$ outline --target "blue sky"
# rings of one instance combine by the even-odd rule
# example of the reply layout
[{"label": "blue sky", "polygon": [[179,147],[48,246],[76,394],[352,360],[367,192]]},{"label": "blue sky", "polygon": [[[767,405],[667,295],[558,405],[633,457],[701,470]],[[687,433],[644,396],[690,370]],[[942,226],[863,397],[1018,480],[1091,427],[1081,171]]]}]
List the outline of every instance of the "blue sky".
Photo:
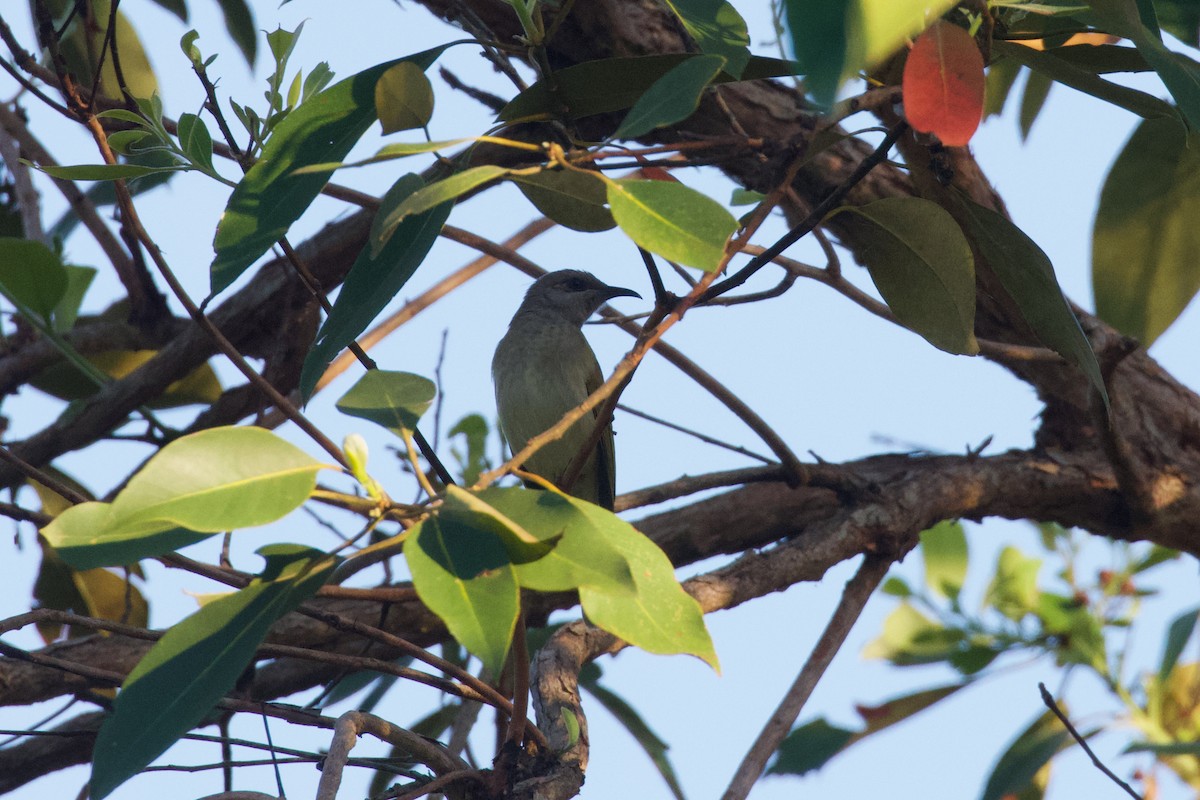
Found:
[{"label": "blue sky", "polygon": [[[763,304],[693,312],[666,337],[746,399],[797,450],[835,461],[915,446],[958,452],[994,436],[989,452],[1028,446],[1040,406],[1029,388],[985,360],[950,356],[864,312],[821,285],[800,283],[783,297]],[[654,657],[632,650],[602,661],[606,684],[628,698],[667,742],[689,798],[711,797],[723,785],[815,642],[854,566],[842,564],[818,584],[805,584],[708,619],[724,668],[719,678],[695,659]],[[1090,228],[1104,174],[1138,120],[1091,98],[1057,85],[1028,142],[1020,143],[1014,112],[985,124],[971,146],[1017,222],[1051,257],[1068,296],[1090,308]],[[851,751],[814,777],[765,781],[753,798],[791,798],[799,791],[838,797],[876,795],[884,785],[891,798],[974,797],[1003,746],[1042,709],[1035,684],[1058,685],[1059,672],[1048,662],[1013,659],[997,677]],[[445,337],[442,419],[447,426],[465,413],[494,414],[488,365],[495,345],[529,281],[499,264],[412,322],[373,353],[383,367],[433,376]],[[292,60],[293,69],[327,59],[339,79],[379,62],[460,37],[415,5],[368,0],[347,6],[296,0],[281,7],[256,3],[260,28],[306,26]],[[894,603],[876,596],[803,713],[854,726],[854,706],[951,680],[949,671],[934,667],[899,670],[859,657]],[[212,236],[227,190],[202,176],[185,175],[139,205],[145,224],[195,297],[206,294]],[[625,491],[697,472],[748,465],[744,459],[626,416],[617,418],[619,489]],[[736,419],[662,361],[650,358],[624,397],[630,405],[751,448],[762,449]],[[555,229],[522,251],[546,268],[576,267],[648,295],[644,271],[631,244],[616,233],[589,236]],[[584,797],[668,797],[645,758],[601,710],[590,715],[592,755]],[[186,27],[147,0],[122,3],[149,47],[170,115],[197,110],[203,96],[176,44]],[[256,103],[269,68],[262,57],[252,77],[225,38],[215,3],[193,0],[192,21],[204,53],[222,53],[213,67],[223,96]],[[1195,563],[1165,567],[1152,579],[1167,595],[1148,607],[1132,658],[1147,668],[1155,661],[1163,623],[1196,599]],[[510,186],[469,201],[456,210],[450,222],[500,241],[534,217],[533,209]],[[1033,549],[1037,540],[1028,524],[990,521],[967,527],[973,557],[967,596],[979,599],[997,553],[1007,543]],[[309,404],[310,415],[336,439],[357,430],[371,441],[377,478],[399,482],[384,435],[336,412],[332,405],[358,374],[352,371]],[[64,458],[61,465],[101,494],[148,453],[138,444],[114,444]],[[1155,344],[1152,353],[1183,383],[1200,386],[1200,366],[1194,356],[1200,318],[1193,307]],[[167,626],[195,608],[186,592],[214,591],[213,585],[150,566],[154,626]],[[447,91],[435,76],[438,100],[430,132],[435,140],[482,132],[490,122],[475,102]],[[200,795],[219,790],[219,772],[157,773],[134,779],[113,797],[137,799],[163,793]],[[255,547],[281,538],[329,545],[329,538],[301,516],[235,537],[235,563],[256,570]],[[1076,751],[1064,758],[1049,797],[1110,796],[1117,790]],[[51,115],[30,104],[33,125],[62,164],[96,161],[84,136],[63,132]],[[16,588],[0,599],[2,616],[25,610],[37,557],[27,529],[24,550],[4,546]],[[392,308],[475,256],[461,246],[442,240]],[[14,438],[43,427],[57,409],[29,390],[5,405]],[[504,93],[510,90],[470,48],[459,47],[440,61],[470,83]],[[437,697],[422,687],[403,687],[382,712],[403,724],[432,707]],[[1114,707],[1100,688],[1081,678],[1071,684],[1072,711],[1092,720]],[[38,781],[14,797],[72,796],[87,775],[81,768]],[[412,162],[339,174],[337,180],[379,194]],[[300,241],[347,207],[322,197],[295,227],[291,240]],[[624,333],[594,327],[587,332],[607,368],[630,346]],[[771,32],[763,5],[737,0],[757,44]],[[1133,763],[1116,755],[1127,739],[1116,734],[1099,738],[1098,752],[1123,776]],[[733,186],[723,178],[683,172],[681,179],[723,201]],[[181,745],[163,763],[216,761],[216,748]],[[315,784],[311,766],[284,772],[290,796],[304,796]],[[102,271],[85,308],[104,308],[118,284]],[[76,263],[103,263],[89,241],[77,235],[67,247]],[[0,711],[0,727],[17,728],[45,714],[45,710]],[[260,770],[238,786],[274,792],[270,771]],[[820,264],[818,249],[804,241],[788,254]],[[919,583],[919,560],[913,555],[895,572]],[[867,273],[846,260],[845,270],[856,283],[870,289]],[[261,739],[260,720],[241,720],[240,735]],[[321,747],[321,736],[300,731],[296,746]],[[61,198],[47,190],[48,220],[57,217]],[[1098,567],[1108,556],[1101,542],[1086,557]],[[1162,798],[1186,797],[1181,787],[1166,783]],[[215,544],[189,552],[196,558],[215,558]],[[760,237],[764,243],[783,230],[778,219]],[[238,381],[232,368],[216,365],[226,384]],[[14,85],[3,77],[0,92],[12,97]],[[294,736],[273,725],[276,742]],[[364,155],[378,147],[374,138],[359,147]],[[12,643],[36,646],[31,632]],[[637,302],[618,302],[621,310],[641,310]],[[382,752],[364,739],[363,754]],[[25,21],[16,33],[31,42]],[[347,792],[365,784],[352,776]]]}]

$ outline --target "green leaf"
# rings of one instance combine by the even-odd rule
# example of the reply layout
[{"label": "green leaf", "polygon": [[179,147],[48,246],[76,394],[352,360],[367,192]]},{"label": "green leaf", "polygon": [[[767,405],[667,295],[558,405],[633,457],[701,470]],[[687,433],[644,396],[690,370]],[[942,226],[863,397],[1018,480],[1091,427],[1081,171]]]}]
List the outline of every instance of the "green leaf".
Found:
[{"label": "green leaf", "polygon": [[1170,117],[1177,118],[1179,114],[1172,105],[1150,94],[1126,87],[1103,79],[1088,70],[1078,67],[1067,61],[1023,45],[993,39],[993,54],[1007,57],[1046,75],[1059,82],[1146,118]]},{"label": "green leaf", "polygon": [[[145,404],[152,409],[173,408],[198,403],[211,404],[219,398],[223,389],[211,365],[205,363],[187,375],[171,384],[159,395]],[[63,361],[40,372],[29,383],[36,388],[60,399],[71,401],[92,397],[99,389],[96,379],[69,361]],[[115,380],[127,376],[154,358],[158,352],[153,350],[117,350],[97,352],[84,357],[103,374]]]},{"label": "green leaf", "polygon": [[[62,333],[69,330],[74,326],[83,299],[97,272],[96,268],[64,264],[63,268],[67,277],[67,285],[60,299],[55,305],[52,314],[54,332]],[[0,244],[0,251],[4,246]],[[0,256],[0,262],[4,257]]]},{"label": "green leaf", "polygon": [[373,256],[377,256],[393,236],[400,224],[409,217],[424,213],[444,204],[449,204],[465,193],[507,174],[510,170],[496,165],[483,165],[466,169],[445,179],[418,188],[393,205],[385,199],[378,211],[372,225],[370,241]]},{"label": "green leaf", "polygon": [[409,143],[396,143],[385,146],[368,158],[352,162],[333,162],[314,164],[296,170],[296,174],[323,173],[345,168],[353,168],[375,164],[416,155],[434,152],[465,142],[473,141],[475,137],[465,137],[457,139]]},{"label": "green leaf", "polygon": [[373,369],[368,371],[339,399],[336,406],[342,413],[374,422],[401,437],[415,429],[420,418],[431,405],[436,393],[435,383],[423,377],[410,373]]},{"label": "green leaf", "polygon": [[[1032,784],[1037,773],[1058,753],[1075,743],[1071,735],[1051,711],[1046,710],[1030,726],[1020,733],[1001,756],[992,771],[981,796],[981,800],[999,800],[1019,794]],[[1058,703],[1065,713],[1065,704]]]},{"label": "green leaf", "polygon": [[723,261],[727,240],[738,227],[737,220],[722,206],[706,196],[680,183],[668,181],[623,179],[608,182],[607,195],[613,216],[620,228],[638,245],[671,261],[709,271],[716,269]]},{"label": "green leaf", "polygon": [[558,170],[546,170],[530,175],[512,176],[512,180],[523,194],[542,214],[567,228],[585,232],[597,232],[611,229],[616,223],[606,206],[607,200],[606,185],[600,177],[576,170],[562,169]]},{"label": "green leaf", "polygon": [[[134,98],[149,98],[158,91],[157,80],[144,48],[136,31],[125,14],[117,10],[115,22],[115,48],[120,57],[121,75],[124,79],[125,87]],[[111,52],[105,59],[102,69],[101,86],[102,93],[113,99],[121,100],[123,96],[112,59]],[[98,37],[103,39],[105,32],[97,32]]]},{"label": "green leaf", "polygon": [[1158,743],[1143,742],[1130,744],[1122,753],[1147,752],[1162,756],[1183,755],[1200,756],[1200,740],[1191,742],[1179,742],[1162,744]]},{"label": "green leaf", "polygon": [[883,583],[881,587],[882,592],[891,596],[904,598],[913,596],[913,591],[906,581],[896,576],[889,576]]},{"label": "green leaf", "polygon": [[727,72],[735,78],[739,77],[750,58],[749,46],[750,40],[745,20],[727,0],[665,0],[666,5],[677,15],[702,52],[711,56],[719,56],[725,58]]},{"label": "green leaf", "polygon": [[598,682],[598,668],[589,671],[586,667],[594,667],[596,663],[590,662],[580,674],[580,686],[588,691],[625,729],[635,740],[650,759],[676,800],[684,800],[684,794],[675,771],[667,755],[670,746],[659,737],[653,731],[633,706],[611,690]]},{"label": "green leaf", "polygon": [[983,117],[984,122],[991,116],[1000,115],[1003,111],[1012,88],[1022,68],[1020,64],[1011,59],[1001,58],[988,65],[985,88],[985,103]]},{"label": "green leaf", "polygon": [[711,55],[689,59],[677,65],[660,78],[637,100],[613,135],[616,139],[637,138],[655,129],[681,121],[691,116],[698,106],[703,92],[725,65],[725,59],[720,56]]},{"label": "green leaf", "polygon": [[946,211],[931,201],[912,197],[879,200],[860,207],[844,207],[832,213],[850,216],[842,223],[855,225],[862,247],[858,256],[868,269],[879,292],[901,322],[940,349],[957,354],[975,355],[980,350],[974,334],[975,286],[973,259],[969,245],[958,225]]},{"label": "green leaf", "polygon": [[537,561],[516,564],[517,579],[522,587],[543,592],[568,591],[584,586],[593,586],[608,592],[631,594],[635,591],[635,584],[619,534],[615,541],[610,538],[608,527],[596,525],[595,520],[566,498],[556,493],[518,488],[490,488],[478,494],[482,500],[543,541],[559,537],[555,548]]},{"label": "green leaf", "polygon": [[795,775],[800,776],[819,769],[849,745],[855,737],[854,731],[832,725],[823,718],[818,718],[793,729],[781,743],[771,764],[765,773],[769,775]]},{"label": "green leaf", "polygon": [[491,462],[487,455],[487,451],[490,428],[487,421],[482,415],[473,413],[464,416],[450,428],[446,435],[448,440],[453,440],[457,436],[461,436],[466,446],[465,452],[460,451],[455,445],[451,445],[450,450],[458,465],[461,482],[466,485],[474,485],[482,473],[491,468]]},{"label": "green leaf", "polygon": [[[365,246],[350,269],[329,315],[319,330],[312,348],[305,359],[299,384],[300,395],[307,400],[312,394],[326,368],[343,348],[353,342],[356,338],[400,291],[429,252],[452,208],[450,203],[409,218],[399,225],[388,242],[377,255],[372,255],[370,244]],[[418,176],[410,174],[400,178],[384,196],[384,204],[394,203],[424,184]]]},{"label": "green leaf", "polygon": [[1122,150],[1105,181],[1093,233],[1092,277],[1097,314],[1125,334],[1138,338],[1148,346],[1171,325],[1200,289],[1200,264],[1194,256],[1200,249],[1200,227],[1194,223],[1200,213],[1200,134],[1189,134],[1174,120],[1153,120],[1142,123]]},{"label": "green leaf", "polygon": [[253,657],[271,625],[317,591],[336,565],[336,559],[316,550],[296,545],[274,545],[258,550],[268,563],[262,574],[240,591],[205,604],[196,613],[169,629],[128,676],[110,714],[105,719],[96,738],[89,796],[100,800],[129,778],[137,774],[187,732],[199,724],[223,695],[230,691]]},{"label": "green leaf", "polygon": [[1193,0],[1155,0],[1155,5],[1162,30],[1166,31],[1191,47],[1200,47],[1200,5]]},{"label": "green leaf", "polygon": [[995,607],[998,611],[1014,621],[1019,621],[1027,614],[1038,610],[1040,593],[1037,586],[1037,579],[1042,560],[1028,557],[1015,547],[1008,546],[1003,549],[998,558],[995,574],[985,596],[985,603]]},{"label": "green leaf", "polygon": [[402,62],[385,71],[375,86],[375,104],[384,134],[425,127],[431,119],[434,105],[433,87],[421,67],[411,62]]},{"label": "green leaf", "polygon": [[[572,120],[629,108],[661,77],[683,61],[702,57],[694,54],[662,54],[655,55],[593,60],[555,71],[553,75],[553,91],[545,81],[539,81],[518,95],[499,112],[498,120],[508,122],[533,118],[548,118],[560,115]],[[752,56],[741,75],[739,80],[753,80],[795,74],[797,65],[790,61]],[[721,83],[733,81],[733,75],[723,72],[712,82]]]},{"label": "green leaf", "polygon": [[965,532],[960,521],[944,521],[920,533],[920,541],[926,585],[934,592],[950,599],[957,599],[966,577],[968,561],[968,550]]},{"label": "green leaf", "polygon": [[719,664],[699,604],[685,592],[675,578],[673,567],[666,555],[650,540],[627,523],[608,511],[568,496],[567,501],[585,515],[612,547],[620,551],[631,568],[635,589],[633,593],[592,584],[580,586],[580,596],[584,612],[592,623],[642,649],[655,654],[685,653],[697,656],[719,671]]},{"label": "green leaf", "polygon": [[213,172],[212,150],[213,146],[211,135],[202,119],[194,114],[186,113],[180,115],[178,122],[178,137],[181,148],[193,162],[199,165],[208,172]]},{"label": "green leaf", "polygon": [[267,430],[250,427],[220,427],[185,436],[168,444],[138,471],[111,504],[90,502],[71,507],[42,530],[43,535],[75,569],[125,564],[167,552],[210,534],[237,528],[263,525],[282,517],[305,501],[315,486],[315,472],[324,466]]},{"label": "green leaf", "polygon": [[1019,119],[1019,131],[1023,142],[1027,140],[1033,124],[1044,105],[1054,81],[1043,73],[1031,71],[1025,85],[1021,105]]},{"label": "green leaf", "polygon": [[847,745],[856,743],[870,735],[886,729],[919,713],[970,685],[972,681],[963,681],[895,697],[875,706],[856,706],[857,711],[866,725],[864,729],[854,734],[853,738]]},{"label": "green leaf", "polygon": [[1158,681],[1165,685],[1181,654],[1197,625],[1198,618],[1200,618],[1200,607],[1182,613],[1174,619],[1168,629],[1158,673]]},{"label": "green leaf", "polygon": [[234,189],[220,221],[214,241],[215,258],[211,266],[211,290],[214,295],[230,285],[239,275],[282,237],[324,187],[327,178],[321,174],[296,174],[297,169],[309,165],[341,161],[376,119],[375,86],[380,76],[395,64],[408,61],[427,69],[445,49],[447,45],[369,68],[322,91],[283,118],[265,145],[261,157]]},{"label": "green leaf", "polygon": [[37,314],[44,322],[49,322],[54,311],[66,293],[69,280],[67,271],[58,255],[39,242],[11,237],[0,237],[0,293],[21,312]]},{"label": "green leaf", "polygon": [[54,178],[67,180],[90,181],[106,181],[135,178],[156,174],[182,171],[187,169],[184,165],[166,166],[151,166],[128,163],[114,164],[79,165],[47,167],[39,166],[39,170]]},{"label": "green leaf", "polygon": [[960,650],[965,635],[960,630],[947,628],[925,615],[908,602],[902,602],[886,617],[881,635],[866,646],[863,651],[863,657],[885,659],[897,666],[910,666],[945,661]]},{"label": "green leaf", "polygon": [[787,25],[796,59],[803,65],[806,75],[806,88],[820,106],[831,106],[843,81],[861,70],[876,66],[899,50],[907,39],[923,30],[955,4],[954,0],[784,0]]},{"label": "green leaf", "polygon": [[537,535],[525,529],[521,523],[510,518],[489,503],[478,494],[450,484],[446,489],[445,501],[438,515],[444,520],[448,514],[471,515],[474,524],[486,528],[502,542],[513,565],[520,565],[536,561],[549,553],[562,538],[562,533],[539,531]]},{"label": "green leaf", "polygon": [[216,0],[223,14],[225,25],[230,37],[242,53],[249,66],[253,67],[256,59],[257,45],[257,27],[254,20],[253,13],[246,0]]},{"label": "green leaf", "polygon": [[404,545],[404,554],[412,574],[413,584],[421,600],[445,622],[451,634],[484,664],[493,675],[499,675],[510,647],[519,609],[519,590],[513,567],[503,543],[484,525],[474,523],[468,515],[438,515],[425,520],[410,530]]},{"label": "green leaf", "polygon": [[1097,358],[1075,315],[1058,284],[1052,264],[1040,247],[1005,216],[965,199],[962,204],[968,232],[982,256],[997,276],[1024,318],[1040,341],[1080,368],[1107,403],[1108,398]]}]

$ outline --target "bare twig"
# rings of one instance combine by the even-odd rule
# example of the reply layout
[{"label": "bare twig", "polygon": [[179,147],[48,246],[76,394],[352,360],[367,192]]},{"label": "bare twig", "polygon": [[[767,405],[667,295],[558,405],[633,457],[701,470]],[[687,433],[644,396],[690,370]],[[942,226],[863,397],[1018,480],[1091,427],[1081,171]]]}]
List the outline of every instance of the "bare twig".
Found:
[{"label": "bare twig", "polygon": [[743,800],[760,777],[770,757],[774,754],[794,723],[817,683],[842,645],[871,595],[891,566],[891,559],[868,555],[855,575],[847,585],[839,604],[825,630],[796,679],[739,766],[721,800]]},{"label": "bare twig", "polygon": [[1042,700],[1047,707],[1062,723],[1068,731],[1089,757],[1094,765],[1135,800],[1143,800],[1142,796],[1137,793],[1129,784],[1118,777],[1099,759],[1083,737],[1072,724],[1047,689],[1044,683],[1039,682],[1038,686]]}]

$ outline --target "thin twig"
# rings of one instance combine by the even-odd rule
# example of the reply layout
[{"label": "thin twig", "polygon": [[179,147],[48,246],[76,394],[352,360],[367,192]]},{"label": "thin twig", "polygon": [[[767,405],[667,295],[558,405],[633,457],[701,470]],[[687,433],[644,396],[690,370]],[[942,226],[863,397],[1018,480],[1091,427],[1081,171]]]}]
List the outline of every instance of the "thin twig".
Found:
[{"label": "thin twig", "polygon": [[817,683],[843,644],[849,632],[859,617],[871,595],[891,566],[891,559],[868,555],[853,578],[849,582],[831,619],[796,679],[740,764],[721,800],[744,800],[763,772],[770,757],[774,754],[794,723]]},{"label": "thin twig", "polygon": [[1038,686],[1043,702],[1062,723],[1071,735],[1082,748],[1097,768],[1119,786],[1135,800],[1143,800],[1142,796],[1135,791],[1129,784],[1118,777],[1099,759],[1087,743],[1085,739],[1072,724],[1049,692],[1044,684],[1039,682]]}]

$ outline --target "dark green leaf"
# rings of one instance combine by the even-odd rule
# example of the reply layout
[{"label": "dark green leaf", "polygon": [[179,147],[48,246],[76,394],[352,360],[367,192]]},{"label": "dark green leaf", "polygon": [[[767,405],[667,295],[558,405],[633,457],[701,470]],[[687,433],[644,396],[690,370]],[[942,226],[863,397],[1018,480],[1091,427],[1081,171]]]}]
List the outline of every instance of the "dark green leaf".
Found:
[{"label": "dark green leaf", "polygon": [[1012,58],[1022,64],[1045,74],[1061,83],[1147,118],[1167,117],[1176,118],[1179,114],[1170,104],[1150,94],[1125,87],[1103,79],[1091,72],[1048,54],[1019,44],[995,40],[992,48],[995,54]]},{"label": "dark green leaf", "polygon": [[380,76],[397,63],[408,61],[427,69],[447,47],[443,46],[367,69],[326,89],[292,112],[279,124],[264,147],[262,156],[247,173],[232,194],[219,224],[214,242],[216,256],[210,269],[212,294],[222,291],[285,234],[290,225],[300,216],[325,185],[327,176],[320,174],[295,174],[297,169],[308,165],[341,161],[376,119],[375,86]]},{"label": "dark green leaf", "polygon": [[[352,342],[400,291],[428,253],[452,208],[450,203],[403,221],[378,256],[372,256],[370,244],[364,247],[351,268],[327,318],[319,330],[313,346],[305,359],[299,384],[300,395],[307,400],[312,394],[325,369],[341,350]],[[384,196],[384,204],[392,203],[416,190],[423,183],[418,176],[410,174],[400,178]]]},{"label": "dark green leaf", "polygon": [[1200,216],[1200,134],[1188,134],[1176,120],[1148,120],[1139,126],[1118,157],[1104,183],[1093,233],[1092,279],[1098,315],[1123,332],[1149,345],[1172,324],[1200,288],[1200,263],[1194,256],[1200,249],[1200,227],[1194,223]]},{"label": "dark green leaf", "polygon": [[626,730],[635,740],[649,758],[667,785],[672,795],[677,800],[684,800],[684,794],[674,769],[667,755],[669,746],[653,732],[635,708],[614,692],[598,683],[597,676],[585,676],[581,672],[580,681],[581,687],[587,690]]},{"label": "dark green leaf", "polygon": [[725,245],[737,226],[737,221],[727,210],[711,199],[682,184],[670,181],[624,179],[608,182],[607,195],[614,219],[624,232],[638,245],[671,261],[709,271],[716,269],[723,262]]},{"label": "dark green leaf", "polygon": [[511,643],[519,605],[518,585],[505,546],[487,528],[470,524],[470,519],[461,515],[438,515],[427,519],[410,530],[404,545],[404,553],[412,574],[414,587],[423,602],[445,622],[451,634],[495,675],[500,674]]},{"label": "dark green leaf", "polygon": [[67,271],[59,257],[42,243],[29,240],[5,237],[0,239],[0,291],[20,312],[37,314],[42,321],[49,322],[55,309],[66,293],[69,281]]},{"label": "dark green leaf", "polygon": [[965,200],[963,204],[968,231],[980,253],[1000,280],[1030,327],[1043,343],[1080,368],[1107,403],[1108,397],[1096,356],[1075,315],[1059,286],[1051,262],[1039,246],[1002,214]]},{"label": "dark green leaf", "polygon": [[[1047,710],[1036,719],[1028,728],[1021,732],[1002,755],[994,767],[981,796],[981,800],[998,800],[1018,794],[1033,782],[1036,774],[1057,754],[1074,743],[1073,738],[1051,711]],[[1060,702],[1060,706],[1066,711],[1065,706]]]},{"label": "dark green leaf", "polygon": [[855,743],[870,735],[886,729],[909,718],[943,700],[965,687],[971,685],[971,681],[965,681],[920,691],[895,697],[876,706],[857,706],[856,709],[866,725],[862,731],[855,733],[849,744]]},{"label": "dark green leaf", "polygon": [[186,168],[182,166],[149,166],[127,163],[117,164],[77,165],[49,167],[36,167],[41,171],[55,178],[70,180],[93,181],[107,181],[134,178],[160,173],[177,172]]},{"label": "dark green leaf", "polygon": [[402,437],[416,428],[419,419],[431,405],[436,393],[435,383],[421,376],[409,373],[373,369],[367,371],[338,401],[336,406],[342,413],[371,421]]},{"label": "dark green leaf", "polygon": [[892,0],[870,3],[863,0],[783,0],[788,30],[796,57],[804,68],[807,89],[819,105],[827,107],[832,104],[843,80],[865,69],[878,65],[898,51],[907,39],[919,33],[955,4],[954,0]]},{"label": "dark green leaf", "polygon": [[[563,532],[541,530],[531,533],[523,525],[492,505],[480,495],[452,485],[447,487],[444,504],[439,512],[439,517],[444,523],[448,515],[457,515],[461,517],[470,517],[470,524],[488,530],[502,542],[513,565],[517,567],[542,559],[562,540]],[[518,571],[518,583],[522,577]]]},{"label": "dark green leaf", "polygon": [[462,195],[508,173],[508,169],[495,165],[482,165],[468,168],[440,181],[420,187],[405,196],[393,205],[386,197],[380,207],[372,224],[370,245],[373,256],[377,257],[397,230],[398,226],[408,218],[430,211],[444,204],[449,204]]},{"label": "dark green leaf", "polygon": [[803,775],[822,767],[850,743],[855,735],[853,731],[831,725],[823,718],[818,718],[792,730],[782,742],[765,774],[782,775]]},{"label": "dark green leaf", "polygon": [[[518,95],[499,112],[498,117],[502,122],[531,118],[547,118],[563,114],[568,120],[630,108],[656,81],[683,61],[700,57],[692,54],[663,54],[656,55],[594,60],[571,66],[554,73],[554,93],[543,80],[536,83]],[[747,63],[740,80],[754,80],[795,74],[797,66],[792,62],[755,56]],[[713,82],[721,84],[735,79],[723,71]]]},{"label": "dark green leaf", "polygon": [[985,121],[990,117],[1002,113],[1016,79],[1022,68],[1021,64],[1011,59],[1002,58],[994,62],[988,67],[985,88],[985,103],[983,117]]},{"label": "dark green leaf", "polygon": [[382,74],[375,88],[375,103],[384,134],[425,127],[431,119],[434,105],[433,89],[422,67],[410,62],[400,62]]},{"label": "dark green leaf", "polygon": [[172,13],[181,21],[185,23],[188,21],[188,10],[185,0],[153,0],[156,4]]},{"label": "dark green leaf", "polygon": [[968,556],[967,542],[962,524],[957,521],[945,521],[920,533],[920,542],[923,559],[926,585],[935,592],[951,599],[957,598],[962,587],[967,572]]},{"label": "dark green leaf", "polygon": [[902,323],[937,347],[950,353],[974,355],[979,349],[974,333],[975,289],[973,260],[970,247],[952,216],[933,202],[914,197],[884,199],[859,207],[844,207],[833,212],[848,217],[841,224],[855,226],[863,246],[859,254],[880,293]]},{"label": "dark green leaf", "polygon": [[1158,672],[1158,679],[1160,683],[1166,683],[1182,652],[1196,627],[1200,611],[1200,607],[1184,612],[1174,619],[1169,627]]},{"label": "dark green leaf", "polygon": [[1200,741],[1161,744],[1145,742],[1131,744],[1122,752],[1126,753],[1147,752],[1162,756],[1185,755],[1200,756]]},{"label": "dark green leaf", "polygon": [[1158,17],[1162,29],[1179,39],[1182,43],[1195,47],[1200,46],[1200,4],[1192,0],[1155,0]]},{"label": "dark green leaf", "polygon": [[664,0],[680,19],[689,33],[706,55],[723,57],[727,63],[726,70],[732,77],[739,78],[750,57],[750,39],[745,21],[733,6],[726,0]]},{"label": "dark green leaf", "polygon": [[1104,74],[1118,72],[1144,72],[1152,70],[1143,57],[1136,48],[1114,45],[1099,45],[1081,44],[1050,49],[1046,52],[1053,57],[1095,74]]},{"label": "dark green leaf", "polygon": [[570,229],[586,232],[596,232],[610,229],[616,225],[611,213],[606,207],[607,199],[606,186],[602,179],[597,176],[574,170],[563,169],[559,170],[547,170],[530,175],[513,176],[512,180],[529,201],[545,216]]},{"label": "dark green leaf", "polygon": [[634,139],[662,126],[670,125],[688,118],[697,108],[704,90],[725,65],[725,59],[721,56],[709,55],[686,60],[674,67],[660,78],[637,100],[613,135],[617,139]]},{"label": "dark green leaf", "polygon": [[217,0],[223,14],[226,28],[231,38],[241,51],[249,66],[253,67],[256,59],[257,45],[257,29],[251,9],[245,0]]},{"label": "dark green leaf", "polygon": [[1031,71],[1025,85],[1022,97],[1019,119],[1019,128],[1022,140],[1027,140],[1033,124],[1044,105],[1054,81],[1043,73]]},{"label": "dark green leaf", "polygon": [[95,742],[90,797],[100,800],[129,778],[138,773],[188,731],[197,726],[223,695],[230,691],[251,660],[271,625],[317,591],[336,565],[336,559],[312,549],[295,545],[273,545],[257,551],[268,561],[263,573],[242,590],[204,605],[199,611],[169,629],[129,675],[115,701],[112,714],[105,718]]}]

